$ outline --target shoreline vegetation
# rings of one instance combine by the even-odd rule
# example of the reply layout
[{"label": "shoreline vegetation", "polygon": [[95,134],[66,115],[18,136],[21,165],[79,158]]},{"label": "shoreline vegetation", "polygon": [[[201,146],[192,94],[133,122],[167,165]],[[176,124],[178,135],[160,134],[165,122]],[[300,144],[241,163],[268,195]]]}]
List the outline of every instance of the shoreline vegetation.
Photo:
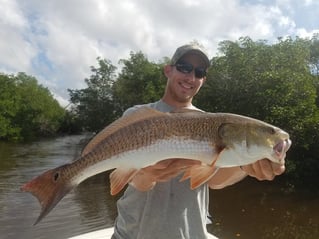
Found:
[{"label": "shoreline vegetation", "polygon": [[[285,176],[295,185],[300,184],[315,188],[319,178],[319,106],[319,34],[307,39],[295,37],[278,38],[278,42],[271,44],[262,40],[254,41],[248,37],[242,37],[235,41],[220,41],[217,55],[210,60],[212,65],[207,74],[208,79],[194,102],[198,107],[210,112],[227,112],[250,116],[277,126],[290,133],[293,144],[287,155],[287,171]],[[66,108],[61,107],[49,89],[39,84],[36,78],[21,72],[14,75],[0,73],[0,141],[18,142],[31,141],[39,138],[78,133],[86,131],[97,132],[122,115],[124,110],[133,105],[154,101],[160,98],[164,89],[166,80],[162,72],[163,65],[169,63],[169,58],[165,57],[160,62],[151,62],[143,52],[131,52],[129,58],[120,60],[121,69],[117,70],[110,60],[97,57],[97,66],[91,66],[91,77],[84,79],[87,87],[83,89],[68,89],[70,100],[70,106]],[[135,89],[144,89],[139,92]]]}]

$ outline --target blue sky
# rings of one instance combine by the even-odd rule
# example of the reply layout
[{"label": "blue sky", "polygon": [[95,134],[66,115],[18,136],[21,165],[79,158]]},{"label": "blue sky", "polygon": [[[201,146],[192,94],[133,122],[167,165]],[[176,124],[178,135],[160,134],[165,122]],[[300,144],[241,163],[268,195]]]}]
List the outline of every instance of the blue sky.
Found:
[{"label": "blue sky", "polygon": [[196,39],[206,47],[211,57],[216,56],[218,43],[223,40],[236,40],[242,36],[248,36],[255,40],[266,40],[274,43],[278,37],[293,36],[310,37],[315,33],[319,33],[319,1],[315,0],[173,0],[166,1],[138,0],[123,0],[119,1],[109,0],[56,0],[52,1],[34,0],[0,0],[0,72],[10,73],[24,72],[37,78],[39,82],[50,90],[63,106],[68,103],[67,89],[79,89],[85,87],[84,80],[90,76],[90,66],[96,65],[96,57],[108,58],[116,66],[119,60],[128,58],[130,51],[141,51],[147,55],[149,59],[157,62],[166,56],[170,57],[178,46]]}]

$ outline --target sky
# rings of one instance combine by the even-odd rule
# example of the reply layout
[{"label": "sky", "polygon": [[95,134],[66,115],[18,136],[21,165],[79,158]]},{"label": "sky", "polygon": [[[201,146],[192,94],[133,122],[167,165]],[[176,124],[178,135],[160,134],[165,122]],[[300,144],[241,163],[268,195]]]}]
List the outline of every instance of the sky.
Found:
[{"label": "sky", "polygon": [[40,84],[49,89],[62,106],[67,106],[69,98],[67,89],[81,89],[86,87],[84,79],[90,77],[91,73],[90,66],[97,66],[97,57],[110,60],[113,65],[120,67],[118,63],[120,59],[129,59],[130,52],[143,52],[150,61],[159,62],[165,57],[171,57],[177,47],[190,42],[196,40],[205,46],[210,58],[217,55],[218,43],[224,40],[236,41],[243,36],[248,36],[254,40],[265,40],[271,43],[275,43],[278,37],[292,36],[310,37],[315,33],[319,33],[319,0],[163,0],[159,1],[149,0],[59,0],[0,0],[0,73],[15,74],[19,72],[23,72],[36,78]]}]

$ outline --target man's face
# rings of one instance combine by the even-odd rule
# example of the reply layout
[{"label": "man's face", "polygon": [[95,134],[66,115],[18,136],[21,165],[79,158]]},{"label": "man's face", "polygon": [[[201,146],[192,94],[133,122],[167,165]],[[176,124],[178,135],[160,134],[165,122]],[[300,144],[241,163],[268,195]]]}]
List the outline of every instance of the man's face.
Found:
[{"label": "man's face", "polygon": [[167,78],[168,78],[167,87],[167,94],[175,100],[182,103],[191,102],[193,97],[199,90],[205,81],[207,77],[196,77],[194,68],[198,68],[205,69],[205,64],[201,57],[195,54],[187,54],[181,58],[178,62],[189,64],[193,65],[193,70],[189,73],[182,72],[175,66],[169,66],[171,65],[166,66],[164,71]]}]

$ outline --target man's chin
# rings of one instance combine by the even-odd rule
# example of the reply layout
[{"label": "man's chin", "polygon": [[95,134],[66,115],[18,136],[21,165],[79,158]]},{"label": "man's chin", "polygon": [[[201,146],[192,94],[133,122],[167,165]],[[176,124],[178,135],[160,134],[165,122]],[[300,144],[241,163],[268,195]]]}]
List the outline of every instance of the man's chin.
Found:
[{"label": "man's chin", "polygon": [[188,103],[192,100],[192,96],[188,95],[184,95],[179,97],[176,99],[179,103]]}]

